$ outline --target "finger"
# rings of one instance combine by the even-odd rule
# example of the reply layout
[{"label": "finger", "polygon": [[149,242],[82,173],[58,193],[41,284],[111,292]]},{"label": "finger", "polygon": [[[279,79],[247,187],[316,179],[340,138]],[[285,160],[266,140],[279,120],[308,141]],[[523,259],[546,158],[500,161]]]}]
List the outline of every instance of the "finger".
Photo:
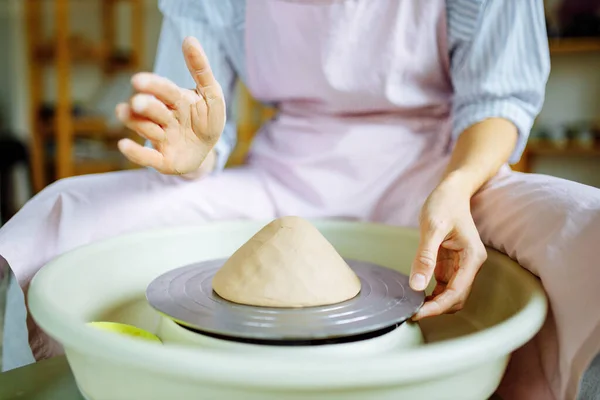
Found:
[{"label": "finger", "polygon": [[119,120],[128,128],[134,131],[144,138],[154,142],[161,142],[165,140],[166,136],[164,129],[155,123],[147,119],[141,118],[133,114],[129,105],[125,103],[122,103],[116,106],[116,113]]},{"label": "finger", "polygon": [[182,48],[187,67],[196,84],[198,89],[204,89],[215,86],[220,86],[214,76],[210,66],[209,61],[202,47],[196,38],[192,37],[188,37],[184,40]]},{"label": "finger", "polygon": [[409,285],[414,290],[420,291],[425,290],[432,276],[436,265],[439,248],[441,244],[448,232],[441,228],[434,225],[425,223],[426,225],[422,227],[419,246],[414,260],[411,269]]},{"label": "finger", "polygon": [[477,238],[470,239],[468,245],[464,246],[464,250],[460,251],[460,255],[459,266],[447,285],[447,291],[457,295],[452,299],[457,303],[465,300],[468,294],[478,272],[481,266],[487,257],[487,253],[477,234]]},{"label": "finger", "polygon": [[464,303],[459,303],[455,305],[448,310],[447,309],[446,314],[454,314],[460,311],[464,308]]},{"label": "finger", "polygon": [[177,85],[168,79],[151,73],[144,73],[146,72],[134,75],[131,81],[133,87],[136,91],[154,96],[159,100],[169,107],[174,108],[181,99],[182,95],[181,90]]},{"label": "finger", "polygon": [[[447,313],[455,312],[461,309],[469,295],[473,282],[482,264],[487,257],[487,253],[477,234],[475,238],[472,233],[471,239],[465,239],[455,242],[449,244],[456,248],[464,248],[460,252],[459,266],[443,291],[439,291],[444,287],[441,285],[437,285],[434,291],[434,297],[425,303],[413,318],[415,320]],[[464,240],[470,244],[459,243]]]},{"label": "finger", "polygon": [[167,127],[175,122],[175,119],[171,110],[168,109],[166,105],[151,95],[143,94],[136,94],[131,100],[131,108],[138,117],[143,117],[163,127]]},{"label": "finger", "polygon": [[[225,124],[226,116],[225,104],[221,95],[216,97],[211,93],[204,93],[205,102],[195,102],[196,112],[192,114],[193,122],[195,126],[206,126],[207,129],[203,130],[203,140],[210,146],[214,145],[218,140]],[[206,115],[206,119],[204,123],[202,116]]]},{"label": "finger", "polygon": [[450,310],[453,310],[458,303],[454,303],[450,298],[445,295],[448,291],[445,291],[440,294],[426,301],[423,305],[418,311],[412,318],[413,321],[418,321],[427,318],[444,314],[450,312]]},{"label": "finger", "polygon": [[[425,303],[411,319],[415,321],[430,317],[446,314],[452,314],[462,310],[466,302],[466,296],[460,296],[460,301],[455,301],[452,296],[448,296],[446,287],[437,287],[434,291],[435,295],[428,296]],[[471,288],[469,287],[465,293],[468,294]]]},{"label": "finger", "polygon": [[118,143],[118,147],[121,152],[130,161],[141,166],[153,168],[161,172],[163,164],[163,155],[154,149],[145,147],[129,139],[121,139]]},{"label": "finger", "polygon": [[459,264],[459,256],[458,252],[445,249],[444,244],[446,242],[442,242],[441,246],[439,249],[437,261],[435,269],[435,278],[438,284],[441,283],[447,284],[452,277],[456,268]]},{"label": "finger", "polygon": [[425,303],[414,316],[413,319],[417,320],[446,313],[456,305],[461,303],[460,294],[454,292],[451,288],[447,287],[443,292]]}]

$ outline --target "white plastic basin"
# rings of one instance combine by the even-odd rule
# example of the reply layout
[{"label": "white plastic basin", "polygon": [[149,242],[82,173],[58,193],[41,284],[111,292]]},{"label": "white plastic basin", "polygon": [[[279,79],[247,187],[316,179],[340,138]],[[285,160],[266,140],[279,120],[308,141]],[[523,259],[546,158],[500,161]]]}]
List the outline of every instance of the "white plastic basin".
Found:
[{"label": "white plastic basin", "polygon": [[[245,347],[233,352],[238,345],[210,339],[190,337],[152,309],[145,300],[145,288],[157,276],[171,269],[199,261],[229,256],[266,223],[258,222],[227,222],[192,228],[160,230],[118,237],[74,250],[55,259],[35,276],[29,290],[29,306],[33,317],[44,330],[61,343],[82,394],[89,400],[236,399],[421,399],[452,400],[487,399],[496,389],[504,372],[511,352],[529,340],[540,328],[547,312],[546,299],[538,280],[507,257],[492,250],[476,281],[470,298],[464,310],[456,314],[429,319],[419,324],[421,329],[408,325],[401,332],[402,342],[388,351],[366,351],[360,356],[352,349],[346,358],[339,350],[330,354],[295,349],[282,356],[282,352]],[[316,225],[343,256],[372,262],[407,273],[418,242],[418,234],[412,230],[373,224],[316,221]],[[98,320],[129,323],[151,331],[166,339],[164,344],[142,341],[89,328],[85,323]],[[396,338],[373,338],[373,343],[389,343]],[[421,330],[427,343],[421,343]]]}]

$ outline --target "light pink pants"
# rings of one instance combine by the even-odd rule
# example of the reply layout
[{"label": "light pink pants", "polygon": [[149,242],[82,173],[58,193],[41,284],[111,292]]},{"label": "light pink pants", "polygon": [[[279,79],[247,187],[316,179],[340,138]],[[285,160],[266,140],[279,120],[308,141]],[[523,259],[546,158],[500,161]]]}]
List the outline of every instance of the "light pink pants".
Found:
[{"label": "light pink pants", "polygon": [[[473,215],[485,243],[509,255],[540,278],[550,297],[551,312],[541,332],[514,355],[499,393],[507,400],[574,399],[583,372],[600,348],[600,294],[597,289],[600,276],[596,255],[600,236],[600,190],[548,176],[514,173],[505,169],[473,198]],[[273,176],[257,166],[247,166],[193,182],[174,177],[161,176],[149,169],[71,178],[51,185],[32,200],[0,231],[0,254],[7,260],[22,287],[26,289],[33,275],[53,257],[81,245],[119,234],[156,227],[194,225],[210,221],[233,219],[269,219],[281,215],[294,214],[306,217],[340,216],[334,212],[335,203],[323,208],[303,206],[303,201],[272,191],[282,183],[275,182]],[[416,226],[418,212],[427,195],[438,182],[447,158],[439,157],[435,160],[426,159],[405,171],[389,186],[389,190],[371,204],[363,204],[357,200],[354,212],[348,208],[348,198],[338,207],[345,210],[343,218],[362,220],[367,219],[396,225]],[[61,350],[29,320],[30,346],[37,360],[57,354]]]}]

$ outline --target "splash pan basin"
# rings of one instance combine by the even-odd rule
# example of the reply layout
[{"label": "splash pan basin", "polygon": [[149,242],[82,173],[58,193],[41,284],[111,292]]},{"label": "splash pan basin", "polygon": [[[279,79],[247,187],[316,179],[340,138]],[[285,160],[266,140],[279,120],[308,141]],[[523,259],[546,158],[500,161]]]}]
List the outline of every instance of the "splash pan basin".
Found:
[{"label": "splash pan basin", "polygon": [[[182,327],[155,311],[145,299],[146,287],[158,276],[173,269],[202,261],[227,257],[266,224],[261,222],[226,222],[191,228],[158,230],[122,236],[79,248],[53,260],[34,277],[28,294],[29,306],[33,317],[46,332],[62,344],[79,388],[85,398],[91,400],[212,398],[217,399],[391,399],[484,400],[493,394],[501,379],[512,351],[524,344],[540,329],[546,314],[546,298],[537,279],[503,254],[490,249],[488,258],[477,278],[465,308],[459,313],[429,319],[418,324],[406,323],[380,336],[356,342],[315,346],[286,347],[239,343],[198,334]],[[408,274],[418,242],[417,231],[380,225],[348,222],[314,221],[315,225],[344,257],[370,262]],[[127,323],[152,332],[161,338],[162,343],[141,340],[91,328],[86,323],[92,321],[107,321]]]}]

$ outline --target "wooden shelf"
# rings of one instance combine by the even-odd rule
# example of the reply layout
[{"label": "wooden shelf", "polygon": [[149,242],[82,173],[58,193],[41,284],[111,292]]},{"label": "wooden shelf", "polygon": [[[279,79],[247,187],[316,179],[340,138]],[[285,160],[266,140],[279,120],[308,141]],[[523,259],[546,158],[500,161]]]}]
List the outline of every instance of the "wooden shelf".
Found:
[{"label": "wooden shelf", "polygon": [[[123,137],[128,134],[129,131],[125,128],[109,128],[104,118],[95,116],[86,116],[73,118],[73,134],[75,137],[88,138],[101,138],[109,140]],[[55,132],[55,123],[53,119],[44,121],[39,124],[43,129],[43,135],[47,137],[52,137]]]},{"label": "wooden shelf", "polygon": [[[136,69],[137,65],[135,61],[136,55],[131,52],[123,52],[125,51],[111,53],[107,52],[102,45],[90,45],[88,46],[75,45],[70,47],[70,61],[75,64],[85,64],[102,66],[108,72],[126,71]],[[36,61],[45,64],[51,64],[55,62],[56,58],[56,45],[51,43],[39,46],[35,52],[35,57]]]},{"label": "wooden shelf", "polygon": [[[94,173],[112,172],[130,168],[128,160],[123,157],[120,158],[113,155],[109,155],[105,158],[101,158],[73,157],[73,175],[82,175]],[[54,167],[55,161],[55,157],[48,157],[46,168],[51,171]]]},{"label": "wooden shelf", "polygon": [[[71,61],[79,63],[88,63],[99,64],[103,63],[105,57],[106,51],[103,46],[82,42],[77,42],[69,41],[69,54]],[[54,62],[56,57],[56,45],[53,41],[39,46],[35,49],[35,57],[38,62],[47,63]]]},{"label": "wooden shelf", "polygon": [[571,156],[582,157],[600,157],[600,145],[596,145],[592,148],[583,147],[575,144],[570,144],[564,147],[558,147],[547,144],[534,142],[529,144],[526,150],[529,155],[538,156],[566,156],[573,157]]},{"label": "wooden shelf", "polygon": [[[78,116],[73,111],[73,90],[72,75],[76,64],[98,67],[105,79],[115,72],[140,70],[144,59],[144,15],[145,8],[143,0],[95,0],[102,11],[93,15],[101,21],[101,36],[98,40],[73,31],[70,26],[71,4],[76,0],[46,0],[52,5],[53,23],[53,35],[45,36],[43,27],[49,12],[40,6],[39,0],[24,0],[26,13],[27,50],[30,99],[29,119],[32,127],[31,140],[31,166],[34,191],[39,192],[51,181],[74,175],[118,170],[131,167],[119,157],[108,156],[104,159],[80,159],[75,149],[78,140],[89,139],[112,146],[116,140],[129,135],[127,129],[110,127],[104,119],[93,116]],[[116,5],[121,2],[130,4],[131,11],[127,13],[129,18],[130,42],[127,50],[119,45],[117,24],[120,15]],[[44,92],[47,87],[44,83],[47,65],[54,66],[53,76],[56,82],[56,98],[53,102],[53,113],[45,116],[40,115],[44,102]]]},{"label": "wooden shelf", "polygon": [[538,157],[577,157],[581,158],[600,157],[600,143],[597,142],[593,147],[586,147],[579,145],[576,143],[569,143],[563,147],[556,146],[544,140],[533,140],[528,143],[521,159],[517,164],[512,166],[513,171],[526,172],[531,172],[532,160]]},{"label": "wooden shelf", "polygon": [[73,175],[82,175],[98,173],[113,172],[125,169],[127,167],[125,161],[111,160],[75,160],[74,164],[74,168]]},{"label": "wooden shelf", "polygon": [[598,38],[574,38],[552,39],[549,40],[550,53],[553,55],[582,53],[596,52],[600,52],[600,37]]}]

